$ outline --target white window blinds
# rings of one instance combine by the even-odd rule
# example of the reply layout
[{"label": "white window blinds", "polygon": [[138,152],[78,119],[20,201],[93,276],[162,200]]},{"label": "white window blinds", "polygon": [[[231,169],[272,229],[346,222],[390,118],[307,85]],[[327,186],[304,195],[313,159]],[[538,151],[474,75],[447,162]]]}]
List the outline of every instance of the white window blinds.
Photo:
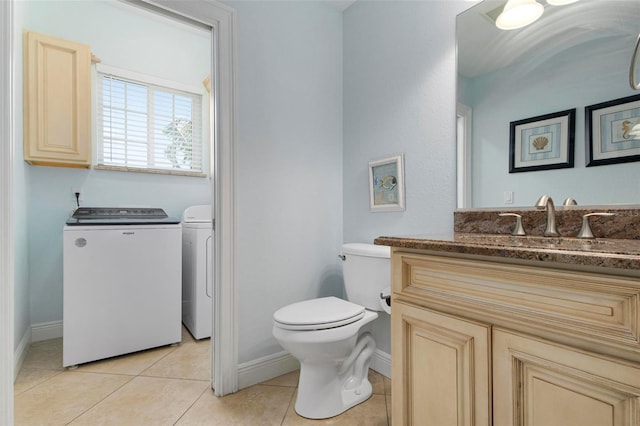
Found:
[{"label": "white window blinds", "polygon": [[98,71],[97,118],[98,135],[97,158],[98,165],[120,167],[128,169],[148,169],[162,171],[203,174],[202,95],[149,83],[142,81],[136,81],[110,73]]}]

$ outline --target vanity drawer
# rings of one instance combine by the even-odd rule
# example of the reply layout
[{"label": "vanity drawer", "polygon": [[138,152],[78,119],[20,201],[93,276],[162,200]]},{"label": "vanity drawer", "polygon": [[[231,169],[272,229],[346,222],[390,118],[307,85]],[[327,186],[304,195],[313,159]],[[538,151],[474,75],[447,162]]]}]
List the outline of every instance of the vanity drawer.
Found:
[{"label": "vanity drawer", "polygon": [[493,262],[395,251],[393,255],[393,278],[395,299],[483,321],[604,353],[614,354],[631,360],[640,360],[640,341],[639,337],[640,321],[640,284],[637,279],[601,274],[578,272],[535,266],[523,266]]}]

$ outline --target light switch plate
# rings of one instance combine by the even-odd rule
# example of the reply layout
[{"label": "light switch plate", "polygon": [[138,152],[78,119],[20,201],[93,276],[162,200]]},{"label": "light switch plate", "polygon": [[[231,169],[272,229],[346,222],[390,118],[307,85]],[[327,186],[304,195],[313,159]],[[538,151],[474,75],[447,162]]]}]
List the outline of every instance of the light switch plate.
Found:
[{"label": "light switch plate", "polygon": [[504,204],[513,204],[514,202],[514,192],[512,191],[505,191],[504,194]]}]

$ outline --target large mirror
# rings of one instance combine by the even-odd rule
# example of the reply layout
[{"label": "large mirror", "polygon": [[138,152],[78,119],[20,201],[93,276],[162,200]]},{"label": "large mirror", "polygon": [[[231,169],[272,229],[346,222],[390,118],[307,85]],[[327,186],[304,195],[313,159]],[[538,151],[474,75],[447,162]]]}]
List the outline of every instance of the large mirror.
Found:
[{"label": "large mirror", "polygon": [[[585,107],[638,94],[629,84],[629,67],[640,28],[640,0],[582,0],[562,6],[553,6],[541,0],[544,10],[543,16],[531,25],[516,30],[502,31],[495,26],[495,20],[507,1],[484,0],[457,16],[458,81],[457,86],[458,115],[466,115],[467,121],[459,120],[458,135],[468,133],[468,143],[465,155],[467,179],[462,172],[458,191],[469,195],[459,197],[459,207],[478,208],[520,206],[532,206],[542,193],[550,194],[559,203],[571,196],[581,205],[640,203],[640,162],[632,162],[586,167],[585,142],[588,137],[585,130]],[[539,170],[521,173],[509,173],[510,123],[576,108],[574,167],[552,170]]]}]

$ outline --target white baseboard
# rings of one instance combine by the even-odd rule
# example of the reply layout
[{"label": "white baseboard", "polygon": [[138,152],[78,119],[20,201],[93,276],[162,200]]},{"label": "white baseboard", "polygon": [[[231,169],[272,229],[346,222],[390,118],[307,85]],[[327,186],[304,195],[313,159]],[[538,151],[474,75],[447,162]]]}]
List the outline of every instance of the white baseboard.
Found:
[{"label": "white baseboard", "polygon": [[15,382],[28,351],[30,345],[32,341],[32,332],[31,328],[27,328],[27,329],[20,341],[18,346],[14,352],[14,371],[13,377]]},{"label": "white baseboard", "polygon": [[[287,352],[283,351],[269,356],[264,357],[238,365],[238,380],[239,390],[299,369],[299,362]],[[370,368],[386,377],[391,378],[391,359],[390,355],[377,349],[372,358]]]},{"label": "white baseboard", "polygon": [[242,389],[253,385],[299,369],[299,361],[292,356],[287,352],[283,351],[278,353],[260,358],[249,362],[238,365],[238,388]]},{"label": "white baseboard", "polygon": [[63,333],[63,321],[54,321],[37,324],[32,324],[30,328],[27,329],[14,353],[14,381],[15,381],[26,356],[31,343],[41,341],[62,337]]},{"label": "white baseboard", "polygon": [[32,342],[35,342],[59,338],[63,336],[63,321],[53,321],[51,322],[47,322],[36,324],[32,324],[31,329],[31,338]]},{"label": "white baseboard", "polygon": [[391,378],[391,356],[383,351],[376,349],[372,358],[370,368],[388,378]]}]

